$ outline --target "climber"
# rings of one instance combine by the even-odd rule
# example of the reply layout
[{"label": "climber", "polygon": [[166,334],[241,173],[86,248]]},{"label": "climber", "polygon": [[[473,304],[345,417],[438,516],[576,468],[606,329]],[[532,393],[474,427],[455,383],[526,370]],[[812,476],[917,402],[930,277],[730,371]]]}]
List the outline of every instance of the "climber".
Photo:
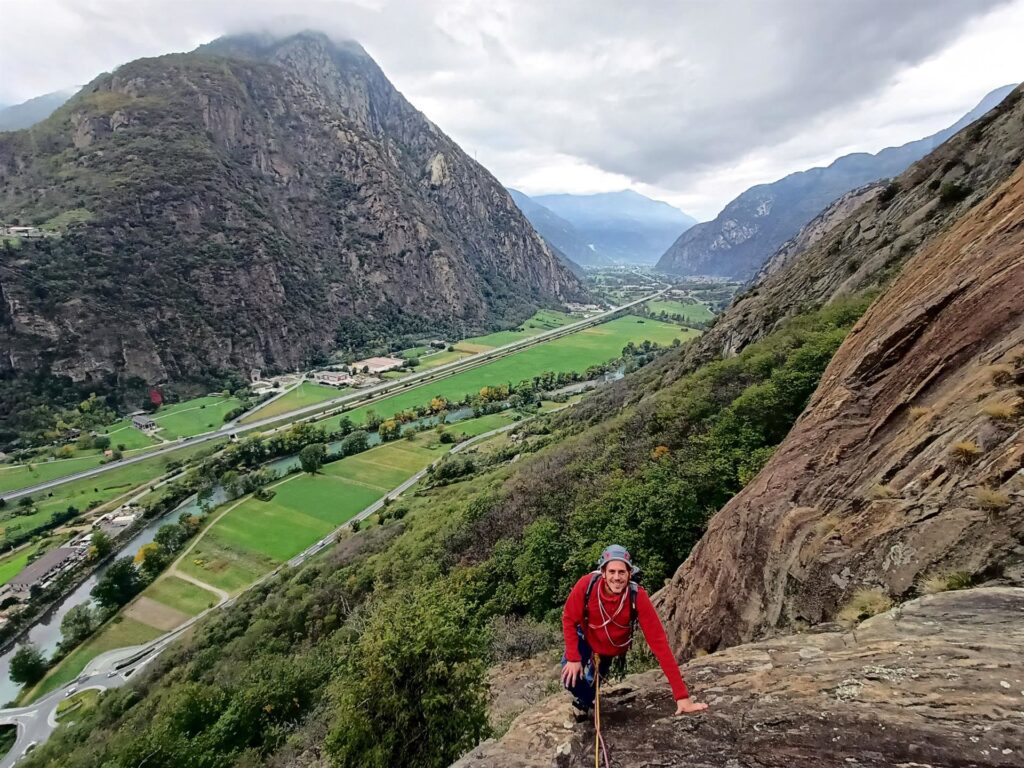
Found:
[{"label": "climber", "polygon": [[634,629],[638,623],[651,650],[658,660],[671,687],[678,715],[703,711],[708,705],[692,701],[668,642],[665,630],[645,590],[632,579],[640,570],[632,564],[630,553],[622,546],[612,544],[603,551],[598,562],[598,570],[584,576],[575,584],[565,604],[562,619],[565,650],[562,660],[561,682],[575,697],[573,706],[580,719],[593,708],[595,693],[595,673],[592,655],[596,651],[600,659],[598,672],[603,680],[609,669],[613,658],[625,655],[631,645]]}]

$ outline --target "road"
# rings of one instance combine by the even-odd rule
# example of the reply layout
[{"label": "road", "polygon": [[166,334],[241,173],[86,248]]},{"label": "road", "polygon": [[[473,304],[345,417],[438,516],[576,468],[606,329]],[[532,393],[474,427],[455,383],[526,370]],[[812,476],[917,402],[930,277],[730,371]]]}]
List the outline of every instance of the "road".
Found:
[{"label": "road", "polygon": [[[213,611],[232,605],[240,595],[279,573],[284,566],[280,566],[259,579],[237,595],[229,597],[221,590],[215,590],[223,596],[219,603],[146,645],[112,650],[94,658],[77,679],[28,706],[0,710],[0,723],[17,725],[18,733],[14,746],[0,761],[0,768],[8,768],[16,764],[30,745],[38,745],[46,741],[58,725],[55,715],[58,704],[70,695],[72,688],[77,692],[89,689],[105,690],[122,686],[139,670],[153,659],[189,628]],[[512,430],[535,417],[531,417],[481,434],[458,444],[449,452],[399,485],[384,497],[365,508],[351,519],[286,563],[290,567],[297,567],[336,541],[338,536],[355,521],[362,521],[382,507],[387,499],[393,500],[422,479],[432,467],[449,455],[460,452],[473,445],[503,432]],[[200,584],[209,590],[210,585]]]},{"label": "road", "polygon": [[6,493],[0,496],[6,502],[45,491],[73,481],[96,476],[125,466],[173,452],[185,446],[193,446],[247,432],[319,414],[334,413],[356,404],[365,404],[416,384],[442,379],[532,346],[552,340],[604,322],[616,315],[662,295],[670,287],[666,285],[662,290],[582,320],[515,342],[419,373],[275,416],[242,425],[231,423],[220,429],[185,439],[161,448],[77,473]]}]

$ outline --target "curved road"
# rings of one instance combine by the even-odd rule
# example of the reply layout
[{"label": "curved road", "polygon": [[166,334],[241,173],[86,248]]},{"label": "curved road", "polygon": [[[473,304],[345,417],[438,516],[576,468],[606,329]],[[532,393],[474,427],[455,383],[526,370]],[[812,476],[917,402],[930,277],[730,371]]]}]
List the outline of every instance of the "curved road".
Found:
[{"label": "curved road", "polygon": [[9,492],[0,496],[5,501],[15,500],[21,497],[35,494],[74,481],[94,476],[135,463],[176,451],[185,446],[192,446],[273,425],[285,426],[281,422],[290,422],[309,416],[344,410],[344,406],[357,403],[364,404],[398,390],[431,380],[438,380],[521,350],[604,322],[617,314],[662,295],[668,288],[667,284],[662,290],[596,315],[534,336],[391,382],[374,386],[330,400],[243,425],[231,423],[221,429],[184,439],[161,448],[60,478]]},{"label": "curved road", "polygon": [[[238,596],[278,574],[284,566],[280,566],[256,581],[236,596],[222,598],[217,605],[204,611],[168,633],[145,645],[113,650],[94,658],[74,681],[27,706],[0,710],[0,723],[17,725],[18,732],[16,742],[7,755],[0,759],[0,768],[9,768],[17,763],[29,748],[45,742],[57,727],[56,710],[59,703],[73,693],[92,688],[103,690],[123,686],[132,675],[152,660],[186,630],[211,612],[233,604]],[[537,416],[533,416],[473,437],[458,444],[449,451],[326,536],[287,562],[287,567],[297,567],[335,541],[340,533],[355,521],[361,521],[381,508],[387,499],[394,500],[425,476],[432,467],[449,455],[460,452],[473,445],[500,433],[512,430]]]}]

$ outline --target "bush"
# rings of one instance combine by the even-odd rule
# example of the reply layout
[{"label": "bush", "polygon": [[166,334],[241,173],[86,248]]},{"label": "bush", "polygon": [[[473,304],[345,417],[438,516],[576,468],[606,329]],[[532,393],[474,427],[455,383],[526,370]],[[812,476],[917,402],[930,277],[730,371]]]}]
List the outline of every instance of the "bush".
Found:
[{"label": "bush", "polygon": [[955,205],[968,197],[972,191],[970,187],[957,181],[942,184],[939,191],[939,199],[941,204],[947,206]]},{"label": "bush", "polygon": [[891,201],[897,194],[901,190],[898,181],[892,181],[882,190],[877,199],[878,203],[883,206]]},{"label": "bush", "polygon": [[987,510],[994,511],[1005,509],[1010,503],[1010,497],[1006,494],[1000,491],[983,486],[979,486],[973,490],[972,494],[976,503],[982,508]]},{"label": "bush", "polygon": [[982,451],[979,445],[972,441],[961,441],[954,443],[949,452],[959,464],[966,465],[972,463],[981,455]]},{"label": "bush", "polygon": [[887,610],[892,607],[893,601],[888,595],[879,589],[873,588],[871,589],[860,589],[855,592],[848,603],[837,613],[837,619],[851,623],[857,623]]},{"label": "bush", "polygon": [[943,592],[963,589],[971,587],[973,583],[973,578],[968,572],[962,571],[936,574],[922,579],[918,587],[920,593],[926,595],[935,594]]},{"label": "bush", "polygon": [[559,636],[551,626],[531,619],[512,616],[499,616],[491,620],[488,630],[490,637],[490,650],[492,660],[498,662],[529,658],[543,651],[559,646]]}]

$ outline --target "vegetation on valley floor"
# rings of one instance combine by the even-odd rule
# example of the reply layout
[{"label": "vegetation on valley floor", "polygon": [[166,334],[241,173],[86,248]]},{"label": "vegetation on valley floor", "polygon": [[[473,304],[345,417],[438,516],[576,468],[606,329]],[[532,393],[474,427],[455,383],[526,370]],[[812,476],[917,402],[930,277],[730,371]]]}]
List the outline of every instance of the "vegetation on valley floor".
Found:
[{"label": "vegetation on valley floor", "polygon": [[311,765],[324,749],[334,764],[443,766],[485,733],[485,669],[490,658],[530,651],[530,628],[556,614],[567,583],[591,568],[598,549],[611,538],[629,546],[645,567],[645,580],[653,589],[682,560],[700,535],[710,514],[752,477],[804,407],[830,357],[868,302],[860,300],[829,307],[793,322],[735,358],[711,364],[650,394],[649,381],[672,366],[669,357],[616,385],[631,404],[615,414],[597,415],[583,400],[579,412],[536,423],[499,451],[479,454],[470,470],[389,507],[378,522],[341,542],[328,556],[256,587],[235,606],[204,621],[191,638],[157,658],[143,681],[108,694],[74,726],[57,732],[26,765],[160,766]]}]

